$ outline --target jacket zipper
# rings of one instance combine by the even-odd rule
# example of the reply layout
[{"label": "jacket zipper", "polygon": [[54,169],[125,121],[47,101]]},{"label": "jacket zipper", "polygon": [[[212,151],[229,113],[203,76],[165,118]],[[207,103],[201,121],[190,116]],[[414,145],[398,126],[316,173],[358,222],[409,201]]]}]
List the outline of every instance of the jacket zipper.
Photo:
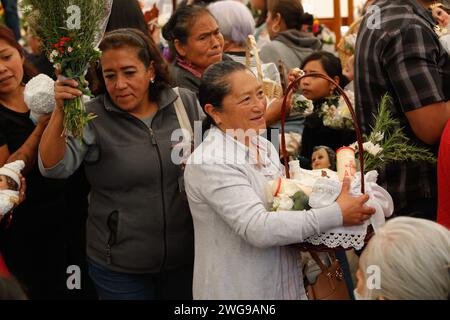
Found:
[{"label": "jacket zipper", "polygon": [[163,260],[161,266],[161,271],[162,271],[166,262],[167,256],[167,247],[166,226],[166,210],[165,206],[164,189],[164,184],[163,186],[164,178],[163,180],[162,160],[160,150],[155,137],[154,132],[152,128],[149,128],[149,130],[151,137],[152,144],[154,145],[157,151],[159,164],[160,164],[160,172],[161,182],[160,180],[161,188],[162,205],[163,213],[163,226],[164,248],[164,253]]}]

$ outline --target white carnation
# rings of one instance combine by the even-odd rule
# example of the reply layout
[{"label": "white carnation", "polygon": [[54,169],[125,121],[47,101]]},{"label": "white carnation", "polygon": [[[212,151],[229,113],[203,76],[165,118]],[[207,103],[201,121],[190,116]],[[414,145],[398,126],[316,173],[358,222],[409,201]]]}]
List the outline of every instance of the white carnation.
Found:
[{"label": "white carnation", "polygon": [[357,34],[355,33],[344,37],[344,39],[345,43],[349,46],[354,50],[355,46],[356,46],[356,42]]},{"label": "white carnation", "polygon": [[383,140],[384,138],[384,133],[380,132],[376,132],[374,135],[374,138],[376,142],[379,142]]},{"label": "white carnation", "polygon": [[274,198],[274,207],[278,209],[276,210],[290,210],[293,208],[294,204],[293,200],[288,195],[284,194],[281,194]]},{"label": "white carnation", "polygon": [[382,152],[383,148],[378,144],[374,144],[370,141],[363,143],[363,149],[374,156],[375,156]]},{"label": "white carnation", "polygon": [[301,190],[297,184],[293,181],[288,179],[282,179],[282,183],[279,192],[279,194],[286,195],[289,197],[291,197],[297,192],[300,190]]}]

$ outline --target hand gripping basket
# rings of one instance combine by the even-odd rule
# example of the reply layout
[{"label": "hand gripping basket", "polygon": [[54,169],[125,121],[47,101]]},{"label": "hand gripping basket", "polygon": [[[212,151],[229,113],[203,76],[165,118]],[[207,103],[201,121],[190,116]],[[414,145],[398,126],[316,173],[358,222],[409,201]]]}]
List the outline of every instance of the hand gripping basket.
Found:
[{"label": "hand gripping basket", "polygon": [[[286,116],[287,100],[290,94],[297,86],[303,78],[314,77],[325,79],[336,86],[336,88],[343,98],[348,107],[352,117],[355,129],[358,147],[358,150],[363,150],[363,143],[361,129],[353,107],[349,98],[345,92],[335,81],[325,74],[315,73],[306,74],[302,72],[300,77],[296,78],[288,87],[285,93],[281,111],[281,150],[286,172],[285,173],[287,178],[290,178],[288,161],[289,163],[289,156],[286,149],[285,130],[285,120]],[[325,245],[324,244],[314,245],[308,242],[304,242],[294,245],[304,251],[328,251],[347,250],[352,249],[352,247],[346,248],[339,246],[333,248]],[[359,151],[359,157],[361,181],[361,193],[365,194],[364,175],[364,164],[363,153]],[[365,239],[366,244],[373,234],[373,229],[369,225]]]}]

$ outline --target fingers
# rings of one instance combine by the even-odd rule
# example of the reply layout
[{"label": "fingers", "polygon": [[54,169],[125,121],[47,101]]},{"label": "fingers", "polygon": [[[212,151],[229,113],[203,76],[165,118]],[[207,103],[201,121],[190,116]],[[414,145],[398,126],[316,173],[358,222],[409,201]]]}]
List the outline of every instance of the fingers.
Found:
[{"label": "fingers", "polygon": [[23,176],[21,179],[21,187],[19,193],[19,203],[23,202],[25,200],[26,196],[25,192],[26,192],[27,185],[26,184],[26,180]]},{"label": "fingers", "polygon": [[67,79],[63,80],[60,79],[56,81],[55,86],[55,98],[58,99],[73,99],[84,94],[79,90],[77,89],[78,85],[78,83],[74,80]]},{"label": "fingers", "polygon": [[59,75],[56,82],[56,85],[67,86],[78,87],[78,82],[72,79],[69,79],[61,75]]},{"label": "fingers", "polygon": [[351,179],[348,177],[344,177],[343,183],[342,185],[341,194],[345,193],[349,193],[350,191]]},{"label": "fingers", "polygon": [[365,194],[364,194],[359,197],[359,198],[361,205],[362,205],[368,201],[369,199],[369,195]]}]

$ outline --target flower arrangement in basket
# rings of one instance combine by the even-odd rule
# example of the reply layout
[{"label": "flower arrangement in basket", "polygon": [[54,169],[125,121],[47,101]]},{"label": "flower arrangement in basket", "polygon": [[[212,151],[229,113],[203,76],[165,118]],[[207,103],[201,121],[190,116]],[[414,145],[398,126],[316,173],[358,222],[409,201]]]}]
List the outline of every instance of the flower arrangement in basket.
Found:
[{"label": "flower arrangement in basket", "polygon": [[[256,64],[256,71],[259,82],[263,85],[263,89],[265,94],[267,98],[271,99],[276,98],[281,98],[283,95],[283,89],[280,83],[280,79],[271,79],[264,76],[263,69],[256,44],[256,41],[253,35],[249,35],[247,39],[246,58],[246,64],[250,69],[251,61],[251,54],[253,51],[253,56],[255,60]],[[276,65],[272,63],[267,65],[272,65],[276,70]]]},{"label": "flower arrangement in basket", "polygon": [[[84,77],[91,62],[96,61],[102,53],[96,48],[103,36],[112,6],[112,0],[23,0],[24,14],[31,17],[30,22],[32,29],[42,41],[42,48],[55,69],[59,70],[64,77],[76,80],[79,84],[78,89],[86,95],[91,95]],[[73,100],[66,100],[64,106],[64,135],[72,136],[81,140],[83,136],[83,130],[86,124],[96,116],[86,113],[83,99],[79,97]]]},{"label": "flower arrangement in basket", "polygon": [[[363,136],[349,97],[341,87],[325,74],[313,73],[307,75],[303,74],[292,82],[288,87],[282,108],[281,145],[286,172],[286,177],[268,183],[268,196],[274,211],[283,210],[300,210],[325,207],[332,204],[340,194],[344,177],[349,176],[352,180],[350,192],[356,196],[366,193],[370,196],[367,205],[375,208],[376,212],[370,219],[360,226],[334,228],[307,238],[304,243],[298,245],[302,250],[325,251],[354,248],[361,249],[373,232],[368,228],[370,224],[375,232],[393,212],[393,202],[390,194],[376,183],[378,175],[376,169],[387,162],[409,160],[435,161],[431,152],[423,148],[410,144],[397,120],[393,118],[388,107],[389,97],[383,97],[372,132],[369,136]],[[320,77],[333,83],[341,94],[352,117],[357,140],[351,147],[343,147],[336,151],[337,165],[337,172],[330,170],[307,170],[300,168],[298,161],[292,161],[288,163],[288,158],[284,136],[284,126],[286,111],[286,97],[299,81],[305,77]],[[356,161],[355,150],[364,150],[364,152],[358,152],[359,166]],[[357,172],[358,166],[361,172]]]},{"label": "flower arrangement in basket", "polygon": [[[335,129],[354,129],[353,121],[352,116],[348,107],[344,99],[340,95],[336,95],[329,98],[322,104],[320,108],[319,113],[325,126]],[[351,91],[345,91],[346,95],[350,100],[353,105],[354,103],[354,93]]]}]

